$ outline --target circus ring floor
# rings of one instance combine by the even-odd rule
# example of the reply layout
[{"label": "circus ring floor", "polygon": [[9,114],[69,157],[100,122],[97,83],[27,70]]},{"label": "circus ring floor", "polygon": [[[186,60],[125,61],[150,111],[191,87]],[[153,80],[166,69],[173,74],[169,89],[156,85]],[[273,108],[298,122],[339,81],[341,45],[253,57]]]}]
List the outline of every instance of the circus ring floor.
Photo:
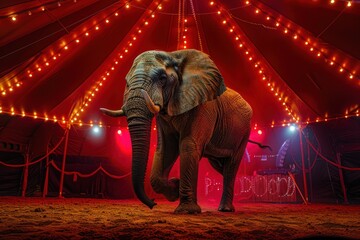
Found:
[{"label": "circus ring floor", "polygon": [[177,215],[173,213],[178,203],[170,203],[161,199],[152,211],[136,200],[121,200],[70,198],[36,198],[0,197],[0,239],[360,239],[360,205],[354,205],[285,204],[249,203],[235,203],[236,213],[221,213],[216,210],[217,204],[201,203],[203,213],[195,215]]}]

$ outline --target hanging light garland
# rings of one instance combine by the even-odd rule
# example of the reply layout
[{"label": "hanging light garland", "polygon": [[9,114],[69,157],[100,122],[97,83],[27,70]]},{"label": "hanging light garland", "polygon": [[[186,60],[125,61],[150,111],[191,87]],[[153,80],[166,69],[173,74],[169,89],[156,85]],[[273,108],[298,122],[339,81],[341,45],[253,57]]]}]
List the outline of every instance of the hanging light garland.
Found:
[{"label": "hanging light garland", "polygon": [[[93,87],[89,90],[82,103],[81,106],[74,110],[70,118],[71,124],[77,124],[82,127],[83,123],[80,118],[83,113],[97,94],[107,79],[115,70],[119,64],[119,61],[123,60],[125,57],[133,47],[134,43],[138,40],[138,38],[142,33],[144,28],[146,28],[155,17],[155,12],[162,9],[161,1],[154,0],[150,5],[148,9],[142,17],[139,22],[137,26],[133,28],[132,32],[128,34],[129,38],[128,41],[123,41],[124,46],[122,50],[117,53],[117,57],[114,61],[111,67],[104,72],[101,77]],[[90,121],[89,125],[92,127],[95,121]],[[100,128],[102,124],[100,121]]]},{"label": "hanging light garland", "polygon": [[[359,117],[359,109],[349,115],[348,111],[344,116],[336,117],[330,117],[318,118],[314,120],[307,119],[306,121],[300,121],[300,117],[289,107],[288,97],[281,93],[280,88],[276,87],[275,83],[270,81],[265,70],[265,64],[261,61],[252,53],[250,45],[244,39],[244,35],[239,33],[241,31],[237,26],[236,22],[226,10],[218,4],[211,0],[210,5],[218,8],[216,13],[222,20],[221,22],[224,27],[228,28],[239,48],[243,51],[244,55],[252,66],[259,74],[261,79],[268,88],[283,106],[285,110],[292,120],[289,121],[285,120],[281,123],[276,123],[272,120],[271,127],[280,126],[289,126],[294,122],[301,124],[307,124],[315,122],[327,121],[355,116]],[[161,2],[153,1],[149,7],[150,13],[143,17],[139,24],[130,35],[131,39],[127,41],[122,51],[118,52],[118,57],[110,68],[104,72],[103,76],[97,82],[88,92],[89,92],[82,103],[80,107],[75,110],[69,121],[64,117],[60,118],[56,116],[49,117],[47,114],[40,115],[36,112],[30,113],[26,113],[23,111],[16,111],[13,107],[9,110],[4,110],[0,105],[0,112],[14,116],[19,116],[48,121],[58,122],[64,124],[76,124],[79,126],[94,126],[94,122],[102,128],[103,123],[93,120],[86,124],[80,120],[80,116],[83,114],[106,80],[116,68],[120,60],[124,59],[130,49],[141,34],[143,30],[155,16],[155,12],[162,9]],[[50,66],[50,62],[58,60],[62,55],[60,51],[68,50],[72,44],[79,44],[82,38],[86,38],[91,34],[99,30],[104,25],[110,23],[111,17],[117,17],[119,13],[115,11],[89,29],[79,34],[74,34],[75,38],[66,43],[65,40],[57,53],[50,51],[52,57],[47,60],[45,56],[43,65],[39,64],[35,66],[35,70],[28,72],[28,77],[32,78],[34,73],[42,72],[43,68]],[[16,80],[14,85],[8,84],[8,91],[1,90],[1,95],[5,96],[7,91],[11,93],[16,88],[22,86],[23,82]],[[183,26],[183,48],[187,48],[186,32],[188,31],[186,25],[188,20],[184,17]],[[125,9],[129,9],[131,4],[125,3]],[[246,5],[250,5],[250,1],[246,1]],[[254,129],[259,128],[256,123]],[[270,20],[270,15],[265,19]],[[299,38],[294,35],[295,39]]]},{"label": "hanging light garland", "polygon": [[[352,80],[356,79],[355,84],[360,86],[360,76],[356,69],[358,69],[360,65],[355,66],[351,69],[347,64],[350,59],[345,53],[339,52],[335,54],[330,52],[330,50],[320,46],[320,45],[324,46],[323,42],[319,38],[314,36],[310,33],[301,27],[282,15],[277,13],[270,8],[266,7],[257,1],[256,0],[251,2],[246,0],[247,5],[249,5],[249,9],[253,8],[255,15],[261,16],[276,29],[284,35],[290,38],[295,41],[304,43],[302,45],[312,54],[317,58],[321,58],[327,63],[330,68],[335,70],[338,74],[344,74],[348,79]],[[345,59],[341,62],[340,59]],[[350,3],[352,2],[348,1]]]},{"label": "hanging light garland", "polygon": [[[255,60],[261,57],[253,55],[250,48],[250,44],[244,41],[245,35],[238,33],[242,31],[237,26],[237,22],[233,19],[231,14],[223,7],[219,4],[214,1],[210,1],[210,6],[217,7],[217,14],[221,20],[222,25],[229,30],[230,33],[234,36],[234,40],[238,43],[238,47],[244,52],[250,63],[255,63],[252,65],[259,74],[261,79],[268,88],[269,90],[279,102],[287,113],[293,120],[288,121],[284,120],[283,122],[277,123],[273,120],[270,127],[280,126],[284,127],[289,126],[293,123],[302,124],[310,124],[310,123],[326,121],[351,117],[352,116],[359,116],[359,110],[353,111],[350,115],[349,110],[346,110],[345,115],[330,117],[326,114],[323,118],[309,119],[305,120],[300,118],[290,107],[288,100],[289,98],[282,93],[279,87],[276,87],[274,82],[271,82],[266,73],[264,68],[265,64],[259,60]],[[255,9],[255,14],[261,13],[259,8]],[[298,34],[293,36],[295,40],[299,38]],[[250,6],[250,1],[245,1],[245,4]],[[347,109],[354,109],[359,106],[353,106]],[[271,18],[268,16],[265,18],[269,21]],[[284,32],[289,33],[289,30],[284,30]],[[334,65],[335,63],[334,61],[329,65]],[[256,131],[257,125],[256,123],[254,128]],[[275,25],[278,24],[280,27],[280,23],[276,22]],[[344,67],[340,72],[345,71]],[[354,76],[353,74],[350,78],[351,80]],[[314,51],[314,48],[311,50]]]},{"label": "hanging light garland", "polygon": [[[280,125],[286,125],[291,123],[300,121],[300,117],[291,109],[289,101],[289,97],[286,96],[281,92],[280,87],[276,86],[275,82],[271,81],[266,70],[266,64],[261,60],[261,57],[255,54],[255,49],[251,45],[249,40],[247,40],[245,36],[240,29],[235,21],[224,7],[214,1],[210,1],[210,6],[217,8],[217,15],[221,20],[220,22],[223,27],[227,29],[236,43],[239,49],[243,52],[244,56],[255,71],[259,74],[261,81],[265,84],[266,88],[270,91],[281,105],[291,120],[286,120]],[[273,127],[277,124],[273,121],[271,125]],[[257,126],[257,124],[254,125]]]},{"label": "hanging light garland", "polygon": [[[107,14],[100,20],[94,20],[92,27],[82,27],[81,32],[75,32],[67,35],[63,38],[59,40],[57,44],[52,45],[40,56],[41,62],[37,62],[30,67],[24,70],[27,73],[24,80],[20,80],[16,77],[10,78],[5,85],[0,88],[1,96],[5,97],[8,93],[12,93],[16,89],[23,85],[25,80],[27,81],[43,74],[53,65],[66,55],[68,51],[78,45],[90,36],[100,31],[100,29],[109,24],[111,20],[119,16],[119,10],[124,9],[122,8],[130,3],[122,3],[121,5],[114,10],[114,9],[109,10]],[[57,50],[52,49],[54,46],[58,46]]]},{"label": "hanging light garland", "polygon": [[50,1],[46,3],[38,4],[34,6],[25,8],[19,11],[15,12],[9,12],[8,14],[2,15],[1,14],[0,19],[2,18],[6,18],[10,19],[11,22],[16,23],[18,19],[23,17],[24,15],[29,16],[34,16],[34,15],[39,13],[43,13],[47,10],[51,10],[57,8],[59,8],[71,3],[77,3],[78,0],[57,0],[55,1]]},{"label": "hanging light garland", "polygon": [[178,17],[178,41],[177,48],[187,49],[188,47],[188,41],[187,37],[188,29],[188,20],[185,16],[185,0],[179,0]]},{"label": "hanging light garland", "polygon": [[[341,52],[333,53],[323,47],[318,47],[321,45],[327,46],[319,38],[314,36],[310,33],[284,16],[277,13],[270,8],[268,8],[255,0],[251,5],[249,0],[245,3],[253,8],[255,15],[262,15],[265,20],[273,25],[275,29],[282,33],[286,36],[291,38],[294,42],[300,41],[305,48],[317,58],[322,58],[329,67],[339,74],[345,75],[348,80],[353,81],[355,85],[360,86],[360,76],[357,70],[360,68],[359,63],[351,68],[348,63],[350,61],[350,57]],[[330,118],[332,119],[347,118],[351,116],[359,116],[359,110],[351,111],[349,109],[359,108],[356,106],[352,106],[346,109],[344,115]],[[330,119],[327,114],[322,118],[319,117],[313,120],[307,119],[304,124],[327,121]],[[349,3],[347,7],[352,6]],[[343,62],[339,60],[343,58]],[[352,1],[346,1],[350,3]]]},{"label": "hanging light garland", "polygon": [[[118,58],[114,60],[113,65],[108,69],[104,73],[97,83],[87,91],[88,93],[85,97],[80,107],[75,110],[71,116],[69,120],[64,117],[60,118],[56,116],[50,117],[45,114],[41,116],[36,112],[30,113],[26,113],[23,111],[19,111],[12,107],[8,110],[4,109],[0,105],[0,114],[3,113],[8,114],[14,116],[19,116],[42,120],[47,121],[51,120],[65,125],[77,123],[80,126],[88,126],[92,127],[96,121],[91,121],[88,123],[83,123],[80,119],[80,117],[84,112],[112,72],[115,71],[120,59],[121,61],[128,54],[129,50],[137,39],[142,33],[143,29],[148,26],[150,21],[155,18],[155,12],[162,9],[161,1],[159,2],[154,0],[149,7],[150,11],[146,11],[145,16],[143,16],[139,22],[139,24],[135,27],[133,32],[129,34],[130,38],[126,43],[122,51],[118,53]],[[76,44],[80,43],[81,37],[89,37],[91,32],[88,28],[87,31],[83,32],[82,34],[78,34],[78,37],[63,46],[60,50],[64,49],[65,50],[69,49],[70,44]],[[98,31],[102,25],[100,24],[109,24],[111,19],[109,16],[102,21],[98,23],[91,29],[94,31]],[[53,61],[57,60],[62,54],[58,53],[56,57],[54,54]],[[119,14],[117,11],[110,15],[113,17],[117,17]],[[127,10],[130,6],[128,2],[124,5]],[[101,127],[104,125],[100,122],[97,124]],[[21,87],[22,82],[16,83]],[[37,65],[39,71],[43,70]]]}]

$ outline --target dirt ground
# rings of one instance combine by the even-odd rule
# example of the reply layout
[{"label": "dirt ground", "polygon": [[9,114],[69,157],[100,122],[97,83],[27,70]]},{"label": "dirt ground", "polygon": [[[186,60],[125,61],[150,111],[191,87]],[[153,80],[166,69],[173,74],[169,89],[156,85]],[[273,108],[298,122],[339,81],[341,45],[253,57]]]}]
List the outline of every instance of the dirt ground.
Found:
[{"label": "dirt ground", "polygon": [[136,200],[120,200],[67,198],[63,199],[55,198],[36,198],[0,197],[0,239],[360,239],[360,206],[304,204],[235,203],[236,213],[221,213],[216,210],[217,204],[200,202],[202,213],[195,215],[177,215],[173,213],[178,203],[170,203],[164,200],[157,201],[158,205],[151,210]]}]

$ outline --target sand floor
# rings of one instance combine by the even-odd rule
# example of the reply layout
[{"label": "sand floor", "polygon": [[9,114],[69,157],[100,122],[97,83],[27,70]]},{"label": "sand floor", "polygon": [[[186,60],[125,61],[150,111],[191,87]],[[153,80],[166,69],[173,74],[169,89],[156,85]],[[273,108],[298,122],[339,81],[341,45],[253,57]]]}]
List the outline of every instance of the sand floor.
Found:
[{"label": "sand floor", "polygon": [[236,213],[221,213],[216,210],[217,204],[212,204],[200,202],[202,213],[194,215],[177,215],[173,213],[178,203],[170,203],[164,200],[157,200],[158,204],[152,211],[136,200],[81,199],[77,198],[36,198],[0,197],[0,239],[360,239],[360,205],[346,206],[342,205],[296,204],[246,203],[235,203]]}]

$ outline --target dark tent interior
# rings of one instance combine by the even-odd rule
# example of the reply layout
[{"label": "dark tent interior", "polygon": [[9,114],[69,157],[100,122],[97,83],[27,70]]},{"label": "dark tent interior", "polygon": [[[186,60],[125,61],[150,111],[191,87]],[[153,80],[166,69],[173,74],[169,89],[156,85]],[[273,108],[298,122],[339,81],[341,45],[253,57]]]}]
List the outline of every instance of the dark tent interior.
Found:
[{"label": "dark tent interior", "polygon": [[[40,1],[15,0],[0,1],[0,196],[84,197],[120,199],[134,198],[131,182],[131,142],[125,118],[110,118],[100,113],[99,108],[118,109],[122,106],[126,75],[137,55],[148,50],[174,51],[178,49],[198,49],[208,54],[221,71],[226,85],[240,93],[252,105],[253,113],[251,139],[271,146],[272,152],[249,143],[239,170],[235,188],[235,201],[356,203],[360,202],[360,27],[360,5],[358,1],[251,0],[247,1],[137,0],[44,0]],[[220,199],[221,177],[203,158],[199,171],[199,197]],[[154,122],[151,138],[149,169],[156,146],[156,126]],[[147,175],[146,192],[155,198],[163,198],[152,190]],[[171,172],[172,176],[179,176],[179,159]]]}]

